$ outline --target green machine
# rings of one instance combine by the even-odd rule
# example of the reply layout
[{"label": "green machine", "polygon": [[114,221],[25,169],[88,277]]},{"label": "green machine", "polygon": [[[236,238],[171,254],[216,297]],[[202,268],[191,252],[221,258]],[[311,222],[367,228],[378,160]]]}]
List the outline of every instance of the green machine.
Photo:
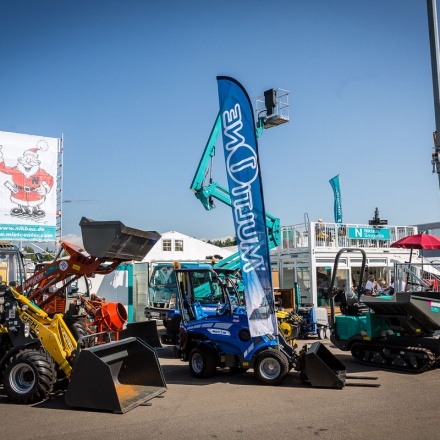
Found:
[{"label": "green machine", "polygon": [[[438,362],[440,355],[440,292],[434,289],[434,283],[428,283],[422,277],[428,270],[427,266],[417,272],[416,264],[395,263],[395,291],[389,294],[365,295],[362,285],[362,278],[366,265],[366,255],[364,249],[352,248],[345,248],[340,250],[336,256],[333,273],[329,289],[331,309],[331,340],[335,346],[344,351],[351,351],[354,358],[363,364],[383,368],[415,373],[420,373],[429,369]],[[356,291],[346,291],[336,298],[335,278],[340,256],[345,252],[362,252],[361,276]],[[342,314],[336,315],[335,304],[338,300]],[[435,269],[431,272],[435,274],[439,270]]]}]

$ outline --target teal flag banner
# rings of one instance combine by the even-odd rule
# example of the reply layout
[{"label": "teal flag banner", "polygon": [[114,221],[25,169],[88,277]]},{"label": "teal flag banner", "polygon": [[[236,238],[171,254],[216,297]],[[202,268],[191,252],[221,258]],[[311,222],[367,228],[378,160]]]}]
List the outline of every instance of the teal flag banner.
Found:
[{"label": "teal flag banner", "polygon": [[342,223],[342,207],[341,196],[339,179],[339,175],[338,175],[333,178],[329,180],[330,183],[333,189],[334,195],[334,219],[335,223]]}]

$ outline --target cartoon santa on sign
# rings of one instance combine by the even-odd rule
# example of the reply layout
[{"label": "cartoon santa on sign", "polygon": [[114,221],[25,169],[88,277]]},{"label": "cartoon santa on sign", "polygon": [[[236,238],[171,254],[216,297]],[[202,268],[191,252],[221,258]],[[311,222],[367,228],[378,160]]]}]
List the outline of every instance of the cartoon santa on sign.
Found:
[{"label": "cartoon santa on sign", "polygon": [[16,166],[10,167],[5,165],[1,144],[0,147],[0,172],[12,176],[12,182],[8,181],[4,184],[11,192],[11,201],[18,206],[11,209],[11,215],[17,217],[24,217],[36,219],[42,219],[45,215],[45,211],[41,209],[41,205],[45,202],[46,196],[54,185],[54,178],[43,169],[40,168],[41,161],[39,160],[38,151],[47,151],[48,145],[44,140],[40,140],[37,144],[37,148],[32,148],[25,151],[22,156],[18,158]]}]

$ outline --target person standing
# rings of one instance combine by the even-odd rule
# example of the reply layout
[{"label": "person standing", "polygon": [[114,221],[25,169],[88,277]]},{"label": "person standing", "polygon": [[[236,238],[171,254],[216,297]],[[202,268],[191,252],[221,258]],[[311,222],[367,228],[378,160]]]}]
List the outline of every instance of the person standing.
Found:
[{"label": "person standing", "polygon": [[320,218],[319,217],[317,224],[315,225],[316,235],[317,242],[319,242],[322,246],[322,243],[326,240],[327,236],[325,225],[322,219]]}]

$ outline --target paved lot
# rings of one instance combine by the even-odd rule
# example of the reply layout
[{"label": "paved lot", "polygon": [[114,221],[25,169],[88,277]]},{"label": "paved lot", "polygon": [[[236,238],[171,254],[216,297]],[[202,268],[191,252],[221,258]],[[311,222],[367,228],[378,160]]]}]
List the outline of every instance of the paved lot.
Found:
[{"label": "paved lot", "polygon": [[232,375],[226,369],[210,380],[198,380],[191,377],[187,364],[173,358],[171,348],[167,347],[157,351],[167,382],[168,389],[162,398],[153,398],[150,406],[140,406],[122,415],[72,409],[65,404],[63,397],[57,396],[43,403],[32,406],[12,405],[4,396],[0,396],[0,409],[2,416],[1,439],[60,439],[67,440],[93,438],[135,440],[143,438],[152,439],[267,439],[315,438],[320,439],[381,439],[440,439],[438,423],[438,404],[440,400],[440,369],[417,375],[402,374],[388,371],[375,371],[353,362],[351,356],[332,347],[330,342],[326,340],[325,344],[346,365],[348,374],[376,376],[381,387],[375,388],[348,386],[341,390],[312,388],[299,382],[299,373],[291,372],[285,382],[279,387],[266,387],[258,384],[251,371],[240,375]]}]

